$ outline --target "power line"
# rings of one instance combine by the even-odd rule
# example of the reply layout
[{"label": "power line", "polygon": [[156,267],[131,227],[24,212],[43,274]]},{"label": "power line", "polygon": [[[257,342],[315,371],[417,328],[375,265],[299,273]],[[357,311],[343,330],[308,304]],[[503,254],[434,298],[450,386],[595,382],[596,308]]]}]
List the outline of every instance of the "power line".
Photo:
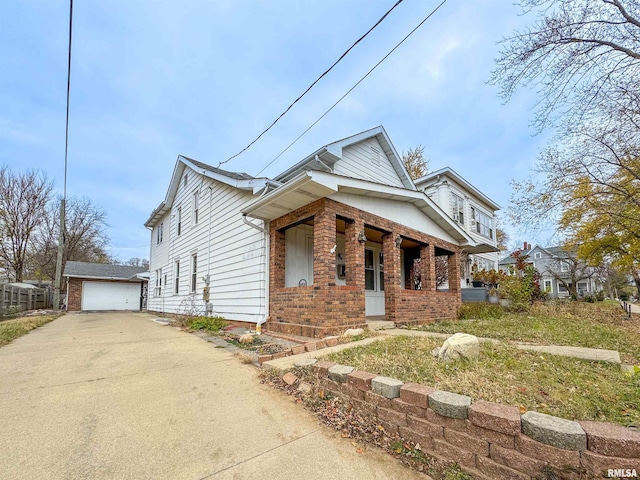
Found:
[{"label": "power line", "polygon": [[233,155],[226,160],[219,163],[217,168],[227,163],[234,158],[240,155],[254,144],[266,133],[301,99],[326,75],[359,43],[383,21],[403,0],[398,0],[368,31],[357,40],[324,72],[299,96],[264,130],[252,141],[245,147],[237,153]]},{"label": "power line", "polygon": [[434,9],[415,27],[397,44],[377,63],[355,84],[312,124],[305,130],[281,152],[255,175],[256,177],[262,173],[267,168],[271,165],[295,144],[301,138],[318,123],[329,113],[363,81],[388,57],[418,29],[445,4],[447,0],[442,0],[442,2]]}]

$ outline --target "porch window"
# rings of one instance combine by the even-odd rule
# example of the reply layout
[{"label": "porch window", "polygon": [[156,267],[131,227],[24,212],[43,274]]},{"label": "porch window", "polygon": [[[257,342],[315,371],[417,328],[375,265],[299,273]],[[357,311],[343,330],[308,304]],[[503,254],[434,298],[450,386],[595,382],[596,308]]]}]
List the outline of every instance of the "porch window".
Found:
[{"label": "porch window", "polygon": [[384,257],[383,252],[379,252],[379,287],[380,291],[384,291]]},{"label": "porch window", "polygon": [[373,250],[365,249],[365,290],[375,291],[375,275],[374,254]]},{"label": "porch window", "polygon": [[475,231],[479,234],[488,238],[493,239],[492,219],[490,216],[474,207],[473,206],[471,210],[472,214],[472,218],[475,222]]}]

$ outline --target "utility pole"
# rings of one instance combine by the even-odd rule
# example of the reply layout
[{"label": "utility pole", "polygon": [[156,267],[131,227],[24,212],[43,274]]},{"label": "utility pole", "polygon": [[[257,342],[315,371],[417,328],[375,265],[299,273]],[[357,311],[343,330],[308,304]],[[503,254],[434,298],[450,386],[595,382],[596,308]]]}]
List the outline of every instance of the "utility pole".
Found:
[{"label": "utility pole", "polygon": [[54,292],[54,310],[60,309],[60,292],[62,272],[62,266],[64,247],[66,238],[65,229],[65,209],[67,181],[68,149],[69,116],[70,94],[71,64],[72,40],[73,0],[70,0],[69,19],[68,63],[66,107],[65,145],[64,164],[64,181],[63,196],[61,200],[60,215],[60,228],[57,253]]}]

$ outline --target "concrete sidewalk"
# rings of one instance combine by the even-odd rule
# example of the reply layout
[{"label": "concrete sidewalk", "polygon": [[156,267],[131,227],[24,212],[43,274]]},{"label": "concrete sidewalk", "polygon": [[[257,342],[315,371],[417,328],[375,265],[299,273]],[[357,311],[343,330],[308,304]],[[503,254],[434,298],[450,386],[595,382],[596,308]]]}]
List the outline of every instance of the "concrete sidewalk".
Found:
[{"label": "concrete sidewalk", "polygon": [[349,441],[323,426],[309,413],[280,393],[260,384],[255,367],[242,364],[229,353],[192,335],[152,322],[148,315],[103,313],[66,315],[0,349],[0,410],[2,417],[0,433],[0,478],[15,479],[254,479],[363,479],[425,479],[424,475],[408,470],[384,452],[365,446],[362,453]]}]

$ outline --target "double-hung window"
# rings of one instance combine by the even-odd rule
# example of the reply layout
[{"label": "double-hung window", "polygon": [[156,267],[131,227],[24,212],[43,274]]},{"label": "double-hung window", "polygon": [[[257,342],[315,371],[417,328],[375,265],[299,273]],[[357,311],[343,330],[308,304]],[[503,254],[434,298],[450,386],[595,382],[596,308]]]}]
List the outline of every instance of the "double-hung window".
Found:
[{"label": "double-hung window", "polygon": [[197,254],[193,254],[192,256],[191,275],[191,292],[195,292],[196,291],[197,281]]},{"label": "double-hung window", "polygon": [[451,201],[453,216],[454,221],[464,226],[464,202],[463,198],[459,197],[459,196],[452,193],[451,196]]},{"label": "double-hung window", "polygon": [[492,239],[494,238],[493,234],[493,230],[492,219],[489,215],[473,207],[471,210],[473,219],[475,222],[475,232],[485,237]]},{"label": "double-hung window", "polygon": [[180,266],[180,262],[181,261],[177,260],[175,262],[175,266],[174,271],[175,269],[174,276],[174,294],[178,294],[179,292],[179,286]]},{"label": "double-hung window", "polygon": [[199,193],[197,190],[195,193],[194,191],[193,202],[193,224],[197,226],[199,219]]}]

